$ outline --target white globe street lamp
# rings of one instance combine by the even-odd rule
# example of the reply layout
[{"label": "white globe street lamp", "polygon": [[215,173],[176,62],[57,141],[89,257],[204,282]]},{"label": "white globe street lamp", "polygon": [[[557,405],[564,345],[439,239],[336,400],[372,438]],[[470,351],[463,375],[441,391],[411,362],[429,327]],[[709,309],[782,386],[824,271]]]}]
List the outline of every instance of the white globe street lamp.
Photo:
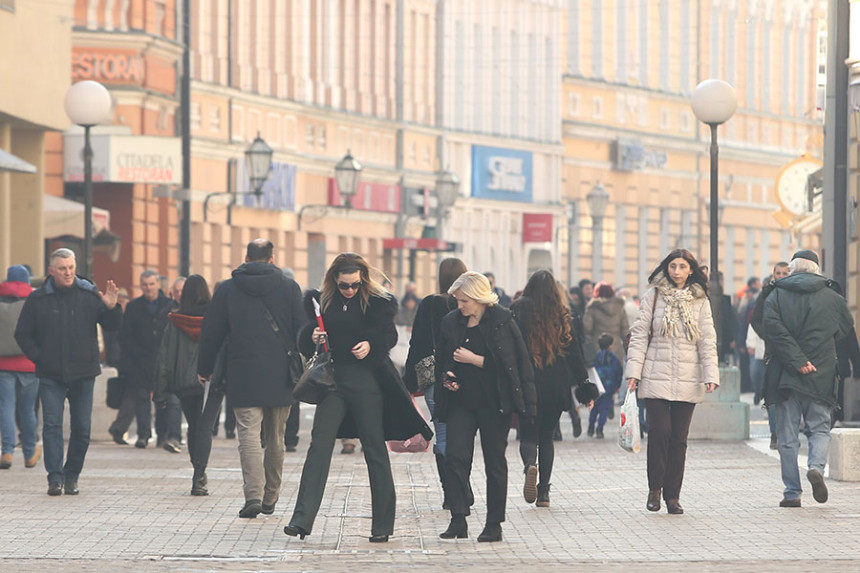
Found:
[{"label": "white globe street lamp", "polygon": [[592,218],[593,226],[592,272],[594,281],[602,280],[602,242],[603,238],[602,233],[602,224],[610,199],[610,195],[598,181],[586,197],[586,201]]},{"label": "white globe street lamp", "polygon": [[84,128],[85,137],[83,158],[84,162],[84,191],[85,201],[84,224],[84,263],[78,274],[84,277],[92,279],[92,209],[93,205],[92,164],[93,155],[90,138],[90,129],[94,126],[109,120],[112,109],[112,100],[109,92],[102,84],[89,80],[85,80],[72,85],[67,92],[64,104],[65,111],[72,122]]},{"label": "white globe street lamp", "polygon": [[737,97],[734,87],[720,79],[708,79],[701,82],[695,89],[691,98],[691,106],[694,113],[699,120],[709,125],[711,133],[710,158],[710,301],[714,324],[718,340],[718,349],[721,341],[721,313],[722,287],[719,282],[718,255],[719,202],[718,193],[718,157],[719,153],[717,131],[719,125],[729,120],[737,109]]},{"label": "white globe street lamp", "polygon": [[437,239],[444,239],[444,224],[448,214],[449,208],[453,206],[459,196],[459,192],[460,180],[454,173],[447,169],[439,172],[436,179],[435,188],[439,209],[436,235]]}]

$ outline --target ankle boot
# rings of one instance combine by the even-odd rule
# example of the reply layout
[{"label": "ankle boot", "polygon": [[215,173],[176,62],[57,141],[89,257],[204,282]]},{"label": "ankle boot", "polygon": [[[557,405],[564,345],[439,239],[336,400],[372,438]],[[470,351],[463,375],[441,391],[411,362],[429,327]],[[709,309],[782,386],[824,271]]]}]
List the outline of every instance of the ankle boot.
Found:
[{"label": "ankle boot", "polygon": [[538,483],[537,490],[537,496],[536,507],[550,507],[550,502],[549,495],[551,484],[542,485]]},{"label": "ankle boot", "polygon": [[496,542],[502,540],[502,529],[500,523],[487,523],[484,529],[477,539],[478,542]]},{"label": "ankle boot", "polygon": [[199,474],[195,473],[194,477],[192,479],[192,483],[191,496],[205,496],[209,495],[207,487],[207,478],[205,472]]},{"label": "ankle boot", "polygon": [[435,457],[437,469],[443,493],[443,499],[442,510],[449,510],[448,497],[445,476],[445,455],[436,452]]},{"label": "ankle boot", "polygon": [[661,496],[661,490],[650,490],[649,493],[646,505],[646,509],[653,512],[659,511],[661,508],[660,500]]},{"label": "ankle boot", "polygon": [[442,539],[458,539],[467,538],[468,534],[468,527],[464,514],[452,514],[450,523],[446,531],[442,532],[439,537]]}]

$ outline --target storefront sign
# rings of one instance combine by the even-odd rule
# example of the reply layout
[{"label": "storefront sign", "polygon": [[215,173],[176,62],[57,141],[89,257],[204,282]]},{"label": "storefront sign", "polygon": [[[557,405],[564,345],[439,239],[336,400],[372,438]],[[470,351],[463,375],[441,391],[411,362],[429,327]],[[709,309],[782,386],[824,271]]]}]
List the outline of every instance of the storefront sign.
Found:
[{"label": "storefront sign", "polygon": [[[241,194],[237,199],[238,204],[248,207],[280,211],[295,211],[297,166],[285,163],[272,162],[271,172],[262,186],[259,199],[253,194]],[[238,183],[237,189],[241,192],[248,193],[254,192],[248,173],[246,161],[239,161]]]},{"label": "storefront sign", "polygon": [[553,214],[541,214],[523,213],[523,243],[538,242],[551,242],[553,238]]},{"label": "storefront sign", "polygon": [[472,196],[480,198],[524,202],[532,202],[532,192],[533,162],[532,153],[518,150],[479,146],[473,146],[472,163],[473,180],[472,185]]},{"label": "storefront sign", "polygon": [[[351,200],[351,208],[361,210],[394,213],[400,213],[402,201],[401,189],[399,185],[381,183],[361,182],[356,193]],[[342,205],[343,201],[334,179],[330,178],[328,182],[328,205]]]},{"label": "storefront sign", "polygon": [[72,77],[74,81],[89,80],[94,80],[107,83],[143,84],[145,76],[145,65],[143,57],[137,52],[129,52],[115,51],[105,52],[97,50],[76,51],[72,55]]},{"label": "storefront sign", "polygon": [[[93,134],[91,138],[93,150],[93,180],[109,182],[163,184],[182,184],[181,140],[177,138],[146,136]],[[83,182],[83,164],[82,153],[84,142],[83,135],[76,133],[64,135],[64,181]]]}]

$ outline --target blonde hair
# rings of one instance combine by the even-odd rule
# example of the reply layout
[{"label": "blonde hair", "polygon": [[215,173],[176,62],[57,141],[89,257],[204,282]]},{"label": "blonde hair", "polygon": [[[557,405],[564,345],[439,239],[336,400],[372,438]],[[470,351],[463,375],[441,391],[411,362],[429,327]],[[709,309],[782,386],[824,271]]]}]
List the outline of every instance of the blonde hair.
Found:
[{"label": "blonde hair", "polygon": [[459,290],[463,294],[479,303],[491,306],[498,303],[498,296],[494,293],[486,276],[480,273],[473,271],[467,271],[462,274],[456,279],[448,290],[448,294],[452,295]]},{"label": "blonde hair", "polygon": [[356,272],[360,273],[361,284],[358,295],[360,296],[362,312],[365,312],[371,296],[376,296],[382,298],[388,298],[389,294],[381,284],[373,278],[371,273],[378,274],[387,280],[384,274],[370,266],[361,256],[355,253],[348,252],[339,254],[331,264],[324,277],[320,297],[321,308],[323,312],[328,308],[337,292],[337,276],[341,274],[350,274]]}]

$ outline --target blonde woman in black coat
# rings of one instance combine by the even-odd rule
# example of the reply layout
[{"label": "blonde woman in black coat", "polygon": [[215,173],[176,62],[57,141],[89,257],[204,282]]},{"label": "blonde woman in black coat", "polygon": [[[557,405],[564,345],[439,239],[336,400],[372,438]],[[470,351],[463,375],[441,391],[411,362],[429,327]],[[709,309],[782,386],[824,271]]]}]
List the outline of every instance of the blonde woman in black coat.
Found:
[{"label": "blonde woman in black coat", "polygon": [[528,352],[519,329],[509,310],[498,305],[498,299],[485,275],[471,271],[462,274],[447,291],[457,300],[457,309],[444,317],[441,324],[436,357],[436,418],[447,423],[447,441],[445,461],[446,483],[451,520],[448,529],[439,535],[442,539],[465,538],[469,535],[466,519],[474,502],[469,482],[474,452],[475,435],[480,431],[487,481],[487,512],[484,530],[476,539],[480,542],[501,541],[507,494],[507,465],[505,454],[512,412],[524,418],[534,417],[537,411],[533,372]]}]

